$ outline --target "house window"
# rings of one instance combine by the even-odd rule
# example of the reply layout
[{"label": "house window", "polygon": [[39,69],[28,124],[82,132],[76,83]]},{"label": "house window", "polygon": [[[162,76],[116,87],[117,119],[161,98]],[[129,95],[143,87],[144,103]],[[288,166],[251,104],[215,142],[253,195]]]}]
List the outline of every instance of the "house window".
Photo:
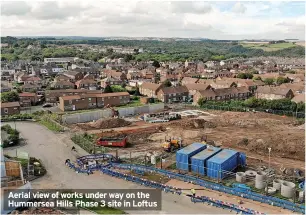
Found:
[{"label": "house window", "polygon": [[69,100],[69,104],[72,104],[72,100]]},{"label": "house window", "polygon": [[14,109],[15,110],[17,110],[16,106]]},{"label": "house window", "polygon": [[121,96],[118,98],[122,99],[122,96]]},{"label": "house window", "polygon": [[4,108],[4,112],[7,113],[8,113],[8,108]]},{"label": "house window", "polygon": [[88,98],[89,101],[91,101],[91,98]]}]

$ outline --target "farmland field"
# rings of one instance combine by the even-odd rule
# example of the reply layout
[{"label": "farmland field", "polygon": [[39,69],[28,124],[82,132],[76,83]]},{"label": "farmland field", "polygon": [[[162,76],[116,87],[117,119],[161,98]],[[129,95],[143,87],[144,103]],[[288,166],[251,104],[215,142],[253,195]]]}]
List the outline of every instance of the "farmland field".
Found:
[{"label": "farmland field", "polygon": [[289,48],[297,46],[297,45],[290,42],[291,43],[280,43],[276,44],[260,43],[247,43],[243,42],[245,43],[240,43],[243,47],[250,48],[263,49],[265,51],[276,51],[282,49]]}]

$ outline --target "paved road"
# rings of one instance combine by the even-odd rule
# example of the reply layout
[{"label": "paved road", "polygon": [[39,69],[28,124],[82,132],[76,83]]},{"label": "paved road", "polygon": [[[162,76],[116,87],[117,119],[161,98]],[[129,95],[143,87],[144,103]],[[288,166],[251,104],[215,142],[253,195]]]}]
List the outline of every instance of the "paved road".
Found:
[{"label": "paved road", "polygon": [[[22,137],[26,139],[28,143],[24,146],[10,149],[5,149],[3,153],[15,153],[16,149],[27,152],[32,156],[41,159],[47,170],[47,174],[43,177],[32,182],[32,187],[37,188],[45,189],[50,188],[81,189],[109,189],[113,188],[120,189],[138,189],[145,188],[133,183],[98,173],[88,176],[84,174],[77,174],[66,166],[64,164],[65,159],[75,160],[76,156],[78,156],[86,154],[83,150],[76,146],[79,155],[74,154],[71,150],[73,143],[66,134],[56,134],[42,126],[31,122],[16,122],[16,127],[21,133]],[[162,211],[156,211],[153,213],[163,214],[167,213],[174,214],[228,214],[232,212],[203,204],[197,204],[191,203],[187,197],[163,193],[162,196]],[[154,212],[141,211],[142,214]],[[13,123],[10,123],[13,127]]]}]

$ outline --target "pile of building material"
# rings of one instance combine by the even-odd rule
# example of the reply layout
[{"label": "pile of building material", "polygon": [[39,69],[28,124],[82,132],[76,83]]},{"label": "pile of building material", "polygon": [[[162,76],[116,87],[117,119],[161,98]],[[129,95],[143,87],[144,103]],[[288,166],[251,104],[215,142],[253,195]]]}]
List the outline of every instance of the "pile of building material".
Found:
[{"label": "pile of building material", "polygon": [[118,118],[114,118],[106,119],[102,118],[94,122],[86,123],[79,123],[78,126],[83,129],[85,130],[100,129],[107,129],[120,127],[124,127],[132,124],[132,123],[123,119]]},{"label": "pile of building material", "polygon": [[161,113],[147,114],[145,114],[143,119],[144,121],[152,123],[167,122],[178,119],[181,119],[181,115],[176,113],[162,112]]},{"label": "pile of building material", "polygon": [[199,129],[200,128],[215,128],[216,126],[215,124],[209,121],[207,121],[201,118],[188,118],[184,119],[179,122],[175,122],[171,123],[171,126],[177,126],[185,128]]}]

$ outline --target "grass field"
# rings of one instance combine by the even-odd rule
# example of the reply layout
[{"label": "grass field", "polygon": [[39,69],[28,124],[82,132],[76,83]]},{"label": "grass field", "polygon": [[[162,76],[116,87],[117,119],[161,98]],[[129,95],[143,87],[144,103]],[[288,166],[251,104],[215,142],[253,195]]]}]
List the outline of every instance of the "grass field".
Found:
[{"label": "grass field", "polygon": [[239,43],[244,47],[248,48],[263,49],[265,51],[274,51],[287,48],[293,47],[297,46],[297,45],[290,42],[288,43],[280,43],[276,44],[260,43]]}]

